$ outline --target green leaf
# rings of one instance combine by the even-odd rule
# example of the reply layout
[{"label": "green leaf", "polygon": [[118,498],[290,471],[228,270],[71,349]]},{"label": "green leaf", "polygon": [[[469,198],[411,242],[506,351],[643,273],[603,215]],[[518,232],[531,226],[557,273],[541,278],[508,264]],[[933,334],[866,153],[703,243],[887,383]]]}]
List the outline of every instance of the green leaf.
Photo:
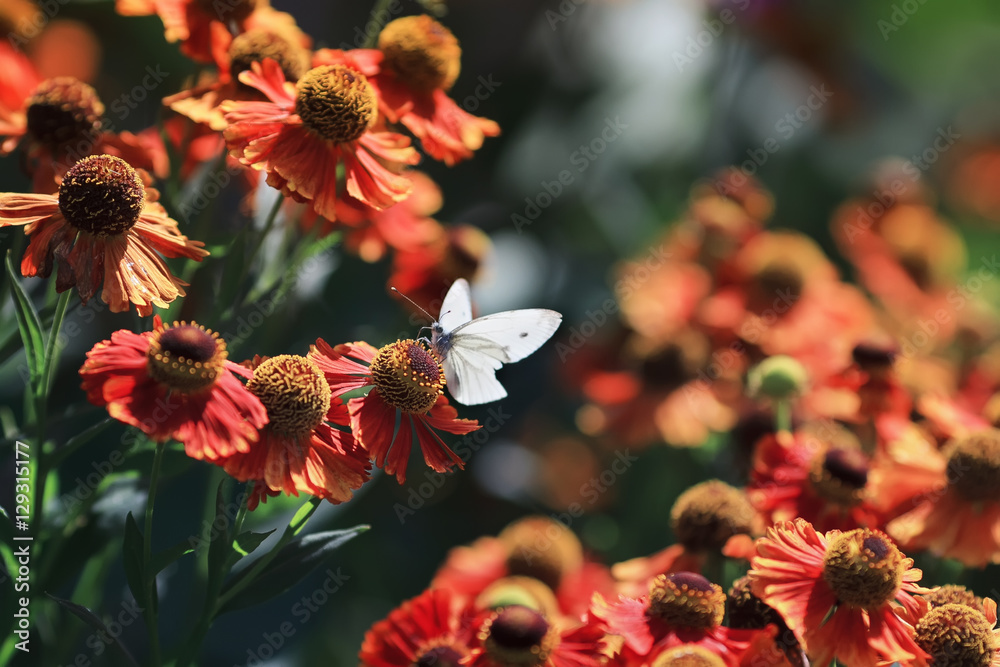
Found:
[{"label": "green leaf", "polygon": [[240,534],[236,539],[237,549],[242,556],[250,555],[267,537],[274,533],[276,529],[271,530],[263,533],[257,533],[250,531],[246,531]]},{"label": "green leaf", "polygon": [[130,511],[126,517],[125,531],[123,542],[123,562],[127,583],[135,599],[140,606],[145,607],[148,603],[145,583],[146,579],[143,562],[144,545],[142,534]]},{"label": "green leaf", "polygon": [[137,662],[124,645],[119,642],[118,637],[121,633],[119,631],[117,634],[110,632],[99,617],[86,607],[58,597],[45,592],[45,595],[57,603],[78,618],[96,630],[103,633],[102,639],[106,641],[110,640],[121,652],[128,664],[135,667],[139,667]]},{"label": "green leaf", "polygon": [[293,516],[289,523],[288,529],[292,531],[293,536],[298,534],[305,526],[309,519],[319,506],[315,498],[310,502],[302,505]]},{"label": "green leaf", "polygon": [[152,556],[149,567],[152,576],[156,575],[166,567],[188,553],[194,552],[197,545],[197,541],[190,538],[186,538],[171,547]]},{"label": "green leaf", "polygon": [[18,276],[14,270],[9,251],[5,261],[7,271],[11,280],[11,287],[15,302],[15,312],[22,341],[25,349],[30,377],[33,385],[37,387],[41,381],[41,377],[44,358],[44,341],[40,319],[36,310],[21,286]]},{"label": "green leaf", "polygon": [[[262,603],[283,593],[302,580],[311,572],[328,560],[339,547],[371,527],[364,525],[360,525],[346,530],[328,531],[306,536],[285,546],[268,566],[261,571],[253,582],[233,597],[219,610],[219,614],[248,607]],[[223,589],[223,593],[240,583],[252,568],[247,568],[232,578]]]}]

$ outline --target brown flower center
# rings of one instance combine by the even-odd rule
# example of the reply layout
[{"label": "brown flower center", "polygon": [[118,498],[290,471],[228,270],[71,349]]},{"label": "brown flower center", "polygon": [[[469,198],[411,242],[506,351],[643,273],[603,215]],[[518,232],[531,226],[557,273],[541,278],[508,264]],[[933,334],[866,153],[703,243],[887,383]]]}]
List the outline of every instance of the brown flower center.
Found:
[{"label": "brown flower center", "polygon": [[745,493],[718,480],[710,480],[691,487],[678,498],[671,510],[672,527],[678,541],[691,551],[712,551],[721,549],[733,535],[751,533],[755,512]]},{"label": "brown flower center", "polygon": [[27,127],[30,134],[36,141],[52,149],[58,149],[74,142],[85,142],[80,152],[86,155],[100,133],[101,121],[105,108],[92,87],[72,77],[58,77],[43,81],[27,99]]},{"label": "brown flower center", "polygon": [[232,21],[240,22],[249,17],[261,2],[261,0],[195,0],[196,5],[206,14],[213,19],[227,24]]},{"label": "brown flower center", "polygon": [[947,604],[930,610],[917,624],[915,638],[917,644],[931,656],[930,664],[936,667],[988,667],[992,662],[998,647],[992,628],[986,617],[979,611],[960,604]]},{"label": "brown flower center", "polygon": [[151,377],[175,391],[190,393],[212,386],[223,370],[227,355],[225,343],[217,334],[194,323],[175,322],[153,333],[147,353],[147,368]]},{"label": "brown flower center", "polygon": [[426,347],[414,340],[407,339],[385,346],[378,351],[370,365],[370,370],[373,382],[381,397],[390,405],[407,413],[418,414],[425,414],[433,407],[442,391],[445,383],[444,374],[439,361]]},{"label": "brown flower center", "polygon": [[335,143],[343,143],[356,140],[375,124],[377,117],[377,99],[373,88],[362,73],[342,65],[328,65],[311,69],[299,80],[296,111],[307,128],[322,138]]},{"label": "brown flower center", "polygon": [[725,667],[726,663],[723,659],[708,649],[696,644],[684,644],[666,650],[660,653],[652,663],[652,667]]},{"label": "brown flower center", "polygon": [[836,536],[828,544],[824,558],[823,576],[841,602],[866,609],[873,609],[893,599],[899,589],[905,567],[903,555],[887,535],[881,532],[867,529],[856,529]]},{"label": "brown flower center", "polygon": [[810,481],[815,492],[824,499],[845,507],[855,506],[862,501],[864,489],[867,483],[869,464],[867,455],[859,449],[845,448],[832,448],[816,458],[810,471]]},{"label": "brown flower center", "polygon": [[330,408],[331,392],[328,383],[313,362],[304,357],[292,355],[281,355],[264,360],[254,371],[252,379],[247,384],[248,390],[260,399],[267,411],[270,428],[277,433],[292,437],[303,437],[321,424]]},{"label": "brown flower center", "polygon": [[[229,48],[231,76],[238,81],[239,73],[250,70],[252,62],[259,62],[266,58],[270,58],[276,61],[288,81],[297,82],[308,69],[309,57],[307,50],[291,44],[283,38],[266,30],[255,29],[236,36]],[[241,83],[239,85],[250,88]]]},{"label": "brown flower center", "polygon": [[784,653],[787,660],[796,667],[803,665],[801,646],[778,612],[753,594],[751,588],[751,580],[749,576],[743,576],[734,582],[728,594],[726,603],[729,627],[740,629],[761,629],[772,623],[778,627],[778,633],[775,639],[776,647]]},{"label": "brown flower center", "polygon": [[448,29],[427,15],[419,15],[400,18],[388,23],[379,35],[378,47],[383,53],[385,66],[395,72],[400,79],[417,91],[430,92],[437,89],[449,90],[459,75],[460,69],[461,49],[456,38]]},{"label": "brown flower center", "polygon": [[558,633],[539,612],[522,606],[513,605],[500,609],[484,623],[478,635],[488,655],[496,663],[510,667],[532,667],[544,664],[558,642]]},{"label": "brown flower center", "polygon": [[667,575],[657,575],[650,584],[649,608],[646,615],[659,619],[672,628],[685,628],[708,629],[719,625],[724,617],[726,597],[720,586],[713,584],[700,574],[689,572],[680,572]]},{"label": "brown flower center", "polygon": [[556,591],[566,573],[578,571],[583,565],[583,551],[581,543],[574,533],[563,524],[547,517],[533,516],[516,521],[504,529],[497,537],[508,549],[507,565],[509,574],[535,578]]},{"label": "brown flower center", "polygon": [[107,155],[85,157],[68,170],[59,188],[58,203],[61,213],[69,224],[79,230],[103,237],[119,235],[131,229],[138,220],[145,202],[145,189],[141,178],[129,164],[120,158]]},{"label": "brown flower center", "polygon": [[945,452],[948,457],[949,486],[960,497],[970,502],[1000,501],[1000,429],[988,429],[955,440],[946,447]]}]

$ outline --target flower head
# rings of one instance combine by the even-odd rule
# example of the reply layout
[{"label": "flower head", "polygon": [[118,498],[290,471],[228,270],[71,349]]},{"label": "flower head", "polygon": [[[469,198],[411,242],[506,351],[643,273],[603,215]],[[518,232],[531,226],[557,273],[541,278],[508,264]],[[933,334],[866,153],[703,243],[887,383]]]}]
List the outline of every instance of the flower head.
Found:
[{"label": "flower head", "polygon": [[[438,358],[424,345],[414,340],[401,340],[377,350],[364,342],[332,346],[319,339],[309,356],[325,375],[335,395],[366,386],[373,387],[366,396],[348,400],[351,428],[361,444],[369,453],[377,466],[396,476],[400,483],[404,482],[411,448],[415,437],[427,465],[437,472],[445,472],[454,466],[463,467],[463,461],[443,441],[434,428],[461,435],[480,428],[477,421],[457,418],[457,413],[442,394],[445,378]],[[397,414],[402,416],[401,427],[394,433]]]},{"label": "flower head", "polygon": [[315,212],[331,220],[336,220],[337,168],[343,162],[347,194],[379,210],[406,198],[411,188],[408,178],[392,171],[418,162],[419,156],[404,136],[377,130],[378,109],[374,90],[363,73],[344,65],[317,66],[303,75],[297,87],[287,80],[278,63],[268,57],[261,63],[253,62],[250,70],[238,75],[241,82],[260,91],[268,98],[267,102],[226,101],[221,107],[228,125],[224,133],[231,155],[246,165],[266,172],[269,184],[298,201],[309,202]]},{"label": "flower head", "polygon": [[596,624],[590,623],[567,629],[562,629],[539,611],[519,605],[510,605],[491,611],[480,624],[476,636],[477,642],[466,664],[477,667],[595,667],[604,662],[604,631]]},{"label": "flower head", "polygon": [[251,363],[254,367],[247,389],[259,399],[266,409],[269,423],[261,432],[259,441],[247,452],[231,456],[223,462],[226,472],[240,480],[259,480],[271,489],[294,495],[303,492],[337,503],[349,500],[355,490],[368,480],[370,467],[365,453],[348,431],[331,427],[328,422],[344,428],[347,424],[346,409],[340,401],[333,399],[329,385],[321,372],[309,358],[292,355],[280,355]]},{"label": "flower head", "polygon": [[457,79],[461,68],[461,49],[455,36],[445,27],[428,15],[406,16],[389,22],[379,35],[378,50],[358,49],[347,51],[328,49],[318,51],[314,57],[314,64],[348,64],[363,70],[375,88],[378,96],[379,112],[391,122],[400,122],[418,138],[424,150],[432,157],[451,165],[471,157],[482,145],[485,137],[498,136],[501,128],[493,121],[472,115],[457,105],[447,94]]},{"label": "flower head", "polygon": [[108,155],[86,157],[71,168],[63,180],[57,195],[0,194],[0,226],[23,225],[31,241],[21,264],[23,276],[49,277],[55,260],[59,260],[56,289],[61,292],[75,286],[85,304],[103,283],[102,298],[114,313],[125,311],[132,302],[142,316],[150,315],[154,305],[162,308],[179,296],[183,296],[186,283],[171,275],[160,254],[169,257],[183,256],[200,261],[207,253],[200,242],[189,240],[179,232],[177,224],[155,200],[155,191],[146,189],[139,174],[124,160]]},{"label": "flower head", "polygon": [[459,667],[461,661],[469,655],[474,633],[471,608],[450,591],[443,589],[429,589],[391,612],[387,618],[378,622],[366,633],[359,655],[360,663],[365,667],[403,667],[418,666]]},{"label": "flower head", "polygon": [[623,655],[639,663],[654,659],[659,653],[681,646],[698,646],[721,658],[724,665],[735,666],[761,630],[732,629],[721,626],[725,610],[726,595],[720,587],[698,574],[690,572],[677,572],[656,577],[649,584],[649,593],[636,599],[622,596],[616,604],[609,604],[599,595],[595,595],[590,612],[609,633],[624,637]]},{"label": "flower head", "polygon": [[[886,530],[908,549],[930,549],[933,553],[957,559],[969,566],[976,567],[1000,562],[1000,430],[991,428],[953,439],[939,452],[931,448],[922,459],[912,462],[918,473],[928,478],[927,487],[916,491],[909,499],[916,501],[916,507],[891,521]],[[894,476],[903,473],[890,470],[886,474],[885,487],[892,487]]]},{"label": "flower head", "polygon": [[915,628],[917,644],[931,657],[927,663],[915,663],[937,667],[995,667],[1000,664],[1000,630],[995,629],[997,620],[996,603],[988,599],[983,612],[965,605],[950,603],[932,609],[920,619]]},{"label": "flower head", "polygon": [[157,315],[153,331],[140,334],[119,330],[90,350],[80,373],[89,400],[95,405],[106,406],[110,415],[118,420],[137,427],[158,443],[173,438],[183,443],[189,457],[216,461],[239,452],[248,452],[257,438],[257,429],[267,424],[267,415],[261,402],[247,390],[237,376],[246,376],[246,370],[227,359],[226,345],[217,334],[194,323],[178,322],[164,326]]},{"label": "flower head", "polygon": [[913,594],[927,591],[916,585],[923,573],[912,567],[913,561],[903,555],[888,536],[877,530],[858,529],[843,533],[835,530],[821,535],[805,520],[777,523],[757,544],[758,556],[753,559],[750,574],[753,593],[765,603],[779,612],[815,664],[828,664],[833,658],[850,665],[874,664],[884,661],[910,661],[926,655],[913,639],[913,628],[894,611],[899,606],[912,616],[918,616],[923,604]]}]

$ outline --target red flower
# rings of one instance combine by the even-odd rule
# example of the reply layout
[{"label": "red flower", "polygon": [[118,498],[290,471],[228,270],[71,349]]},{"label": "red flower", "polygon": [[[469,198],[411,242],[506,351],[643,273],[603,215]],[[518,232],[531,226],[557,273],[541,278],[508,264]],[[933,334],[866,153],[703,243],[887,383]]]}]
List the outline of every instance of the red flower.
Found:
[{"label": "red flower", "polygon": [[756,508],[768,518],[768,525],[801,517],[823,530],[848,530],[860,527],[881,527],[881,516],[868,483],[871,460],[861,449],[856,438],[845,429],[836,428],[823,422],[791,434],[767,435],[759,441],[756,447],[751,478],[747,493]]},{"label": "red flower", "polygon": [[894,611],[901,606],[913,617],[918,617],[925,602],[914,597],[913,593],[928,592],[916,584],[923,576],[883,532],[864,529],[818,533],[807,521],[777,523],[757,544],[758,556],[753,559],[750,574],[753,593],[779,613],[800,641],[815,665],[828,665],[834,658],[846,665],[871,665],[895,661],[905,662],[928,657],[914,641],[914,629]]},{"label": "red flower", "polygon": [[349,431],[331,427],[326,421],[340,427],[347,427],[347,411],[341,401],[331,396],[330,387],[313,362],[301,356],[281,355],[266,359],[256,358],[251,364],[254,373],[246,388],[260,399],[267,411],[269,423],[260,433],[259,441],[246,452],[237,453],[220,462],[228,473],[240,481],[254,480],[272,490],[296,496],[302,491],[337,504],[351,499],[353,492],[369,479],[370,464],[364,451],[359,447]]},{"label": "red flower", "polygon": [[[414,437],[421,450],[425,463],[437,472],[444,472],[455,466],[464,467],[463,461],[443,441],[434,429],[456,434],[466,434],[481,427],[475,420],[459,419],[455,410],[443,395],[444,375],[437,357],[415,340],[401,340],[377,350],[364,342],[339,345],[334,348],[320,338],[310,353],[310,358],[325,375],[335,395],[366,386],[374,386],[365,397],[349,399],[348,406],[352,431],[377,465],[403,483]],[[400,413],[402,420],[399,430],[394,434],[396,419]]]},{"label": "red flower", "polygon": [[368,76],[378,95],[379,111],[392,123],[400,122],[420,140],[422,148],[432,157],[451,165],[471,157],[481,146],[485,138],[500,135],[500,128],[494,121],[472,115],[457,105],[447,94],[459,75],[461,50],[456,39],[449,30],[427,15],[402,17],[387,24],[379,36],[378,50],[360,49],[346,51],[327,49],[316,51],[313,65],[345,64],[358,69]]},{"label": "red flower", "polygon": [[402,200],[410,193],[411,185],[407,178],[386,168],[379,159],[385,160],[394,170],[419,161],[419,156],[403,135],[374,130],[377,114],[374,91],[363,74],[346,66],[325,66],[312,69],[304,75],[297,86],[287,81],[278,63],[268,58],[239,75],[240,81],[259,90],[267,96],[270,102],[249,102],[227,101],[222,106],[228,126],[224,134],[231,154],[244,164],[267,173],[269,184],[298,201],[308,201],[317,213],[332,220],[336,217],[338,166],[343,163],[347,194],[375,208],[382,209]]},{"label": "red flower", "polygon": [[191,241],[179,233],[176,223],[155,200],[156,190],[146,190],[140,177],[128,163],[116,157],[101,155],[83,159],[67,173],[57,195],[0,193],[0,226],[23,225],[31,241],[21,264],[22,275],[49,277],[55,259],[59,260],[56,288],[59,293],[75,286],[85,304],[103,283],[101,297],[113,312],[123,312],[134,302],[140,315],[151,315],[154,305],[163,308],[179,296],[183,296],[186,283],[172,276],[159,254],[169,257],[183,256],[199,261],[208,254],[197,241]]},{"label": "red flower", "polygon": [[212,461],[241,452],[247,452],[258,437],[257,430],[268,422],[264,406],[244,386],[235,375],[248,376],[247,370],[228,360],[225,343],[216,334],[194,323],[176,322],[166,327],[156,315],[153,331],[140,334],[120,330],[90,350],[80,372],[88,399],[95,405],[106,406],[110,415],[120,421],[137,427],[158,443],[172,438],[183,443],[188,457]]},{"label": "red flower", "polygon": [[722,658],[726,666],[735,667],[755,637],[766,630],[729,629],[720,625],[725,611],[725,595],[720,587],[695,573],[681,572],[657,577],[649,585],[650,594],[637,599],[621,596],[618,603],[610,604],[599,595],[595,594],[590,613],[601,621],[607,632],[623,637],[622,658],[625,662],[652,662],[659,653],[685,644],[698,646]]},{"label": "red flower", "polygon": [[366,634],[358,656],[364,667],[409,667],[413,665],[429,665],[456,666],[469,655],[474,630],[472,609],[450,591],[443,589],[431,589],[404,603],[385,618],[372,626]]},{"label": "red flower", "polygon": [[581,618],[587,610],[594,591],[609,594],[614,591],[614,583],[606,567],[585,557],[581,543],[574,533],[563,524],[548,517],[530,516],[511,523],[496,537],[481,537],[470,545],[452,548],[431,582],[433,587],[447,588],[471,599],[479,596],[497,581],[507,577],[528,578],[551,591],[561,613],[574,618]]}]

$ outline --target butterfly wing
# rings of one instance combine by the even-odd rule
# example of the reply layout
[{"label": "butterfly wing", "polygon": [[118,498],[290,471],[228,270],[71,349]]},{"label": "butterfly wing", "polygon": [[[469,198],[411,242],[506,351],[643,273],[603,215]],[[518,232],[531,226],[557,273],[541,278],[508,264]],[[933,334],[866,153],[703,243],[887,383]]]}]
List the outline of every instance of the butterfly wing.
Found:
[{"label": "butterfly wing", "polygon": [[561,315],[554,311],[542,309],[513,310],[482,317],[460,326],[451,333],[449,349],[443,363],[450,393],[458,401],[466,405],[475,405],[498,400],[508,395],[494,374],[503,364],[518,361],[534,352],[552,336],[561,321]]},{"label": "butterfly wing", "polygon": [[[478,318],[456,328],[452,333],[452,346],[461,346],[465,340],[486,339],[495,348],[499,348],[495,358],[503,363],[516,362],[533,353],[551,337],[561,323],[562,315],[558,312],[546,309],[523,309],[497,313]],[[485,348],[484,343],[479,343],[479,347]]]},{"label": "butterfly wing", "polygon": [[477,405],[498,400],[508,396],[506,391],[494,374],[503,365],[496,357],[503,350],[494,346],[482,345],[482,340],[464,342],[462,346],[452,347],[443,362],[448,391],[455,400],[465,405]]},{"label": "butterfly wing", "polygon": [[448,333],[462,325],[470,322],[472,318],[472,304],[469,283],[464,279],[460,278],[454,282],[445,296],[440,312],[438,321],[444,333]]}]

